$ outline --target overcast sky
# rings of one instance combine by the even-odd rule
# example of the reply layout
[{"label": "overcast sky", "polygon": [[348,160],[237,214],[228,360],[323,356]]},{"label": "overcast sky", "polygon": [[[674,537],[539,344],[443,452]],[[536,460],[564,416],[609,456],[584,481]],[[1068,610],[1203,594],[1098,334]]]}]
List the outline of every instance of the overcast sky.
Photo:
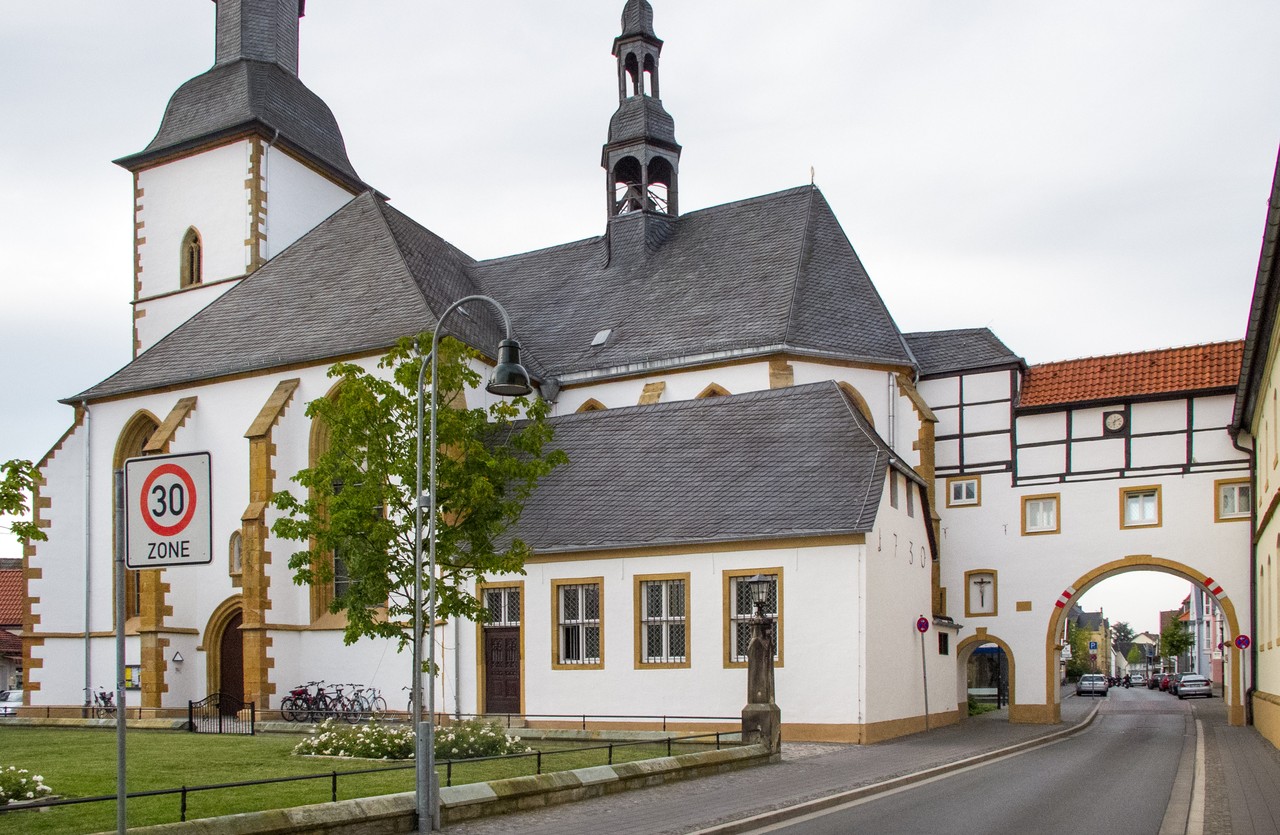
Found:
[{"label": "overcast sky", "polygon": [[[1011,3],[1006,0],[795,0],[652,0],[663,40],[662,93],[682,144],[681,208],[687,211],[807,183],[811,169],[902,330],[987,326],[1030,362],[1242,338],[1280,134],[1280,3],[1258,0]],[[302,24],[301,77],[335,111],[356,171],[405,212],[475,257],[493,257],[597,235],[604,227],[604,177],[599,154],[617,98],[612,43],[623,0],[465,0],[310,0]],[[71,422],[71,409],[56,403],[100,381],[130,359],[131,178],[109,161],[140,150],[152,139],[172,91],[212,65],[214,4],[206,0],[5,2],[0,27],[0,142],[5,198],[0,204],[0,458],[40,458]],[[18,554],[5,537],[0,557]],[[1186,593],[1169,591],[1169,609]]]}]

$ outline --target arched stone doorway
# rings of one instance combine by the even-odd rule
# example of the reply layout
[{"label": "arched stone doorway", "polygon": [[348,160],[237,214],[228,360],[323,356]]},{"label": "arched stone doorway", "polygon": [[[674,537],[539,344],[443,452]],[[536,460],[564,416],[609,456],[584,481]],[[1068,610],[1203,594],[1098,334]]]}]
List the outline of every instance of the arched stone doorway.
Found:
[{"label": "arched stone doorway", "polygon": [[242,600],[239,595],[226,601],[218,607],[210,618],[204,633],[204,642],[201,647],[206,653],[207,693],[223,693],[243,702],[245,696],[244,677],[244,648],[241,627],[243,620]]},{"label": "arched stone doorway", "polygon": [[997,647],[1003,656],[1002,669],[1007,670],[1004,686],[1006,689],[1010,720],[1017,721],[1021,710],[1016,693],[1016,663],[1014,654],[1010,646],[1006,641],[987,632],[986,628],[979,628],[976,634],[963,639],[957,646],[956,651],[958,684],[957,689],[958,708],[961,716],[967,716],[970,662],[980,648],[989,645]]},{"label": "arched stone doorway", "polygon": [[1224,696],[1230,724],[1239,726],[1245,724],[1245,711],[1243,701],[1245,655],[1233,645],[1232,639],[1241,634],[1241,622],[1233,601],[1217,581],[1187,565],[1150,555],[1132,555],[1099,566],[1082,576],[1064,590],[1060,602],[1049,619],[1045,642],[1046,700],[1051,710],[1052,721],[1061,721],[1057,660],[1061,654],[1064,619],[1070,607],[1069,601],[1077,598],[1105,579],[1132,571],[1151,570],[1174,575],[1187,580],[1212,594],[1225,617],[1230,635],[1223,649],[1228,669],[1224,676]]}]

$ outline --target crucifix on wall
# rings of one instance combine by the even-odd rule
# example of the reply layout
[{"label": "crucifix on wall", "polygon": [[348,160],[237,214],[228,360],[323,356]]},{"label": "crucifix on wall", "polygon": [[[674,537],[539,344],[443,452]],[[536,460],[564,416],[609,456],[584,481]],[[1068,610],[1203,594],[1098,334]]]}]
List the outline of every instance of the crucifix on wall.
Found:
[{"label": "crucifix on wall", "polygon": [[973,572],[968,577],[967,614],[995,614],[996,593],[995,588],[996,583],[994,573],[990,572]]}]

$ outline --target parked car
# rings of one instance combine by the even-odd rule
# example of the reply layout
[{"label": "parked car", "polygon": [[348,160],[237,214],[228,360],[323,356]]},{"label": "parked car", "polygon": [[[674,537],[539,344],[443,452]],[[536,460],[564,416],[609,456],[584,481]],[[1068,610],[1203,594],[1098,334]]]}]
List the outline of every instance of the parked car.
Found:
[{"label": "parked car", "polygon": [[1162,675],[1158,673],[1151,675],[1146,682],[1148,689],[1158,689]]},{"label": "parked car", "polygon": [[1138,687],[1143,686],[1146,682],[1145,677],[1140,673],[1130,673],[1130,687]]},{"label": "parked car", "polygon": [[1079,679],[1076,685],[1076,696],[1091,695],[1108,696],[1108,684],[1106,678],[1099,674],[1086,674]]},{"label": "parked car", "polygon": [[23,690],[19,689],[11,690],[0,692],[0,716],[9,716],[16,715],[17,709],[23,705]]},{"label": "parked car", "polygon": [[1182,680],[1187,677],[1194,674],[1190,673],[1178,673],[1170,676],[1170,683],[1168,688],[1168,692],[1173,695],[1178,695]]},{"label": "parked car", "polygon": [[1161,678],[1159,686],[1160,691],[1169,691],[1173,675],[1165,673]]},{"label": "parked car", "polygon": [[1177,694],[1180,700],[1187,698],[1201,696],[1212,699],[1212,685],[1204,676],[1189,674],[1182,677],[1179,683]]}]

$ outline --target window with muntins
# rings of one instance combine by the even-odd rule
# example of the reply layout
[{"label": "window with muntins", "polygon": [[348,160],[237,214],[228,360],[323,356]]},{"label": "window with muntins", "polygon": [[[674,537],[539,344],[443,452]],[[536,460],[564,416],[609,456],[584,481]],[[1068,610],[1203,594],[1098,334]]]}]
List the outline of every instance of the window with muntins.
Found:
[{"label": "window with muntins", "polygon": [[[753,574],[729,577],[730,610],[730,634],[731,640],[730,663],[743,664],[747,663],[747,652],[751,636],[751,621],[756,614],[749,582]],[[760,573],[771,581],[762,610],[764,614],[774,621],[774,657],[776,662],[780,656],[779,586],[777,573],[762,571]]]},{"label": "window with muntins", "polygon": [[688,666],[688,627],[689,583],[686,577],[638,579],[639,663],[644,666]]},{"label": "window with muntins", "polygon": [[180,287],[196,286],[202,283],[202,247],[201,236],[195,228],[191,226],[184,235],[181,250]]},{"label": "window with muntins", "polygon": [[947,507],[965,506],[976,506],[980,504],[979,479],[975,478],[958,478],[948,479]]},{"label": "window with muntins", "polygon": [[487,588],[484,593],[484,602],[489,617],[484,625],[494,627],[520,626],[520,589],[516,587]]},{"label": "window with muntins", "polygon": [[1022,498],[1022,535],[1047,534],[1055,534],[1060,531],[1059,508],[1059,498],[1058,494],[1026,496]]},{"label": "window with muntins", "polygon": [[1251,488],[1248,480],[1242,481],[1222,481],[1216,482],[1217,501],[1216,506],[1215,521],[1223,521],[1246,520],[1250,517],[1251,503]]},{"label": "window with muntins", "polygon": [[1155,486],[1125,488],[1121,493],[1121,528],[1141,527],[1153,527],[1161,525],[1161,503],[1160,488]]},{"label": "window with muntins", "polygon": [[566,666],[602,666],[602,643],[601,582],[580,582],[562,584],[556,587],[557,607],[557,637],[556,664]]}]

